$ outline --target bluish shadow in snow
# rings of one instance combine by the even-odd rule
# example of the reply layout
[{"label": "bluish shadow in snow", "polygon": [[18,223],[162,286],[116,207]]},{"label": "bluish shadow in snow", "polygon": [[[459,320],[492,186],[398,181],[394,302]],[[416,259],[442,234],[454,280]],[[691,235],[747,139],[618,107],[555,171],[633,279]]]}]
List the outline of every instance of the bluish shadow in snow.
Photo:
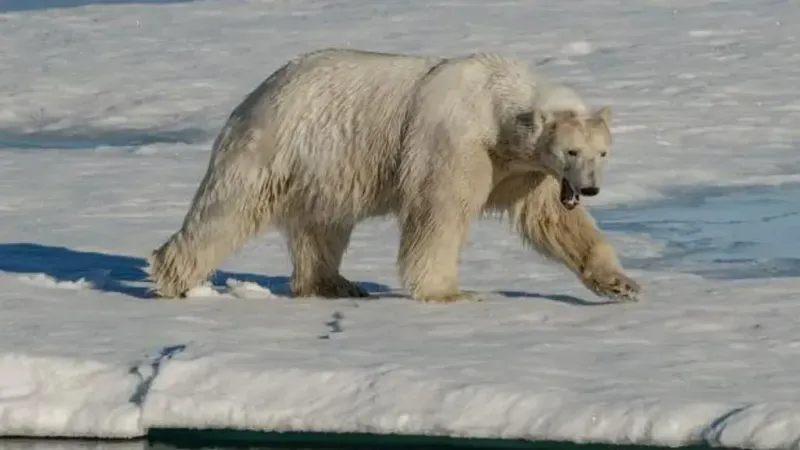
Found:
[{"label": "bluish shadow in snow", "polygon": [[0,0],[0,12],[24,11],[76,7],[90,5],[108,5],[131,4],[146,4],[148,5],[174,3],[187,3],[195,0]]},{"label": "bluish shadow in snow", "polygon": [[664,253],[654,258],[637,258],[631,255],[625,262],[627,266],[634,268],[674,270],[694,273],[709,278],[738,279],[800,276],[800,241],[797,234],[800,229],[800,185],[749,187],[720,187],[674,191],[668,199],[651,203],[610,209],[594,208],[593,213],[604,230],[628,233],[645,234],[667,244]]},{"label": "bluish shadow in snow", "polygon": [[176,130],[138,130],[134,129],[98,130],[67,130],[47,132],[27,133],[22,133],[11,130],[0,130],[0,148],[10,148],[27,150],[44,149],[69,150],[88,149],[95,149],[101,147],[135,147],[154,144],[190,144],[204,142],[213,138],[206,130],[195,128]]},{"label": "bluish shadow in snow", "polygon": [[[158,375],[164,362],[170,360],[175,356],[185,351],[187,347],[186,343],[177,345],[167,346],[162,349],[148,361],[144,362],[140,362],[130,368],[130,373],[139,378],[139,384],[129,400],[132,403],[141,407],[151,387],[153,382]],[[143,370],[146,366],[147,370]]]},{"label": "bluish shadow in snow", "polygon": [[600,299],[592,301],[588,301],[571,295],[555,294],[546,294],[533,292],[513,290],[502,290],[493,292],[507,298],[541,299],[543,299],[575,306],[601,306],[615,304],[620,304],[617,301]]},{"label": "bluish shadow in snow", "polygon": [[[50,246],[31,243],[0,243],[0,271],[8,273],[25,274],[45,274],[59,281],[77,281],[82,278],[93,283],[98,290],[118,293],[139,298],[150,298],[148,291],[150,287],[144,270],[146,263],[144,258],[96,252],[75,250],[64,247]],[[268,289],[276,295],[290,295],[289,276],[271,276],[223,271],[217,271],[210,279],[215,286],[225,286],[225,282],[228,278],[255,283]],[[356,282],[370,293],[388,292],[391,288],[382,284],[370,282]]]}]

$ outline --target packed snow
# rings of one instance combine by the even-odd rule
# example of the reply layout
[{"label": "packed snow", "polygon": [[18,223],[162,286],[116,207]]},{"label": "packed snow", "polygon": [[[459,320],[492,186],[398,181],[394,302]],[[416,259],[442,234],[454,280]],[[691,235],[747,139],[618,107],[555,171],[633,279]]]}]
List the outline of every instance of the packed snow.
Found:
[{"label": "packed snow", "polygon": [[[396,433],[662,445],[705,444],[764,449],[800,447],[799,371],[800,265],[796,230],[800,228],[800,53],[797,41],[800,6],[790,1],[486,1],[470,0],[421,2],[221,0],[193,1],[0,0],[0,259],[0,436],[137,437],[151,429],[168,427]],[[357,228],[342,272],[376,294],[368,300],[297,300],[288,296],[289,259],[281,237],[272,230],[228,259],[209,285],[197,287],[187,299],[161,301],[148,297],[143,258],[178,227],[207,162],[211,142],[232,108],[273,70],[298,53],[331,46],[439,54],[497,51],[528,59],[542,71],[575,87],[590,103],[614,108],[614,144],[603,194],[588,203],[646,293],[640,304],[613,304],[593,296],[567,271],[523,249],[505,223],[476,221],[462,264],[463,287],[486,292],[485,301],[441,305],[417,304],[402,295],[394,266],[398,235],[393,222],[374,220]]]}]

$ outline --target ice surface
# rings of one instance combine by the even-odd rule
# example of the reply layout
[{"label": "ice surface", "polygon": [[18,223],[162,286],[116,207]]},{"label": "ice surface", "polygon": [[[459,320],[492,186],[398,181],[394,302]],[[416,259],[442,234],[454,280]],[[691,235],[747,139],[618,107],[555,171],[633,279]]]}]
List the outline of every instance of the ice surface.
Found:
[{"label": "ice surface", "polygon": [[[234,427],[270,430],[360,431],[673,445],[702,442],[733,447],[797,449],[800,435],[797,371],[800,266],[797,262],[800,108],[800,59],[796,39],[800,10],[792,2],[710,1],[682,0],[666,2],[453,1],[411,2],[226,0],[185,2],[0,1],[0,234],[0,435],[137,437],[153,427]],[[501,51],[530,59],[549,75],[567,80],[593,104],[613,107],[615,140],[606,188],[588,203],[647,292],[642,304],[609,304],[592,296],[565,270],[523,250],[504,224],[476,221],[462,265],[463,287],[487,292],[486,302],[420,306],[399,295],[394,266],[398,235],[391,221],[371,221],[356,230],[343,272],[380,296],[374,300],[298,301],[287,297],[289,261],[281,238],[272,231],[227,260],[213,281],[179,302],[148,299],[143,257],[177,228],[205,167],[211,140],[234,105],[266,75],[297,53],[337,45],[381,50],[452,54],[476,51]]]},{"label": "ice surface", "polygon": [[44,439],[40,440],[30,439],[3,438],[0,442],[0,449],[5,450],[174,450],[174,447],[157,444],[152,445],[141,439],[133,440],[98,441],[88,440],[64,439]]},{"label": "ice surface", "polygon": [[733,279],[791,277],[800,275],[800,259],[794,241],[800,222],[800,184],[786,184],[781,186],[765,186],[744,188],[727,186],[674,192],[666,199],[644,205],[598,210],[595,215],[605,230],[625,232],[628,238],[636,235],[653,237],[666,244],[657,259],[646,253],[631,257],[630,267],[675,270],[699,274],[707,277]]}]

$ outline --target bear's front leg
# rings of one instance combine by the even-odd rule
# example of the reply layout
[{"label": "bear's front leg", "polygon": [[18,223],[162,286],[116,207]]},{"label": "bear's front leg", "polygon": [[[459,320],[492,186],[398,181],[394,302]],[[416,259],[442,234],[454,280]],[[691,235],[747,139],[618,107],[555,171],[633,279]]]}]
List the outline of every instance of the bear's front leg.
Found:
[{"label": "bear's front leg", "polygon": [[581,205],[570,211],[558,204],[554,204],[548,214],[541,216],[542,211],[527,211],[526,220],[521,228],[523,239],[546,255],[561,261],[576,274],[584,285],[597,295],[617,301],[633,302],[638,300],[641,289],[638,283],[625,275],[614,248],[606,240],[587,211]]},{"label": "bear's front leg", "polygon": [[597,295],[620,301],[636,301],[641,291],[639,284],[625,275],[614,249],[606,240],[585,208],[580,206],[568,211],[559,201],[559,183],[551,177],[537,174],[516,176],[507,180],[496,188],[489,200],[489,208],[506,210],[512,218],[515,227],[524,241],[543,255],[563,263],[580,278],[581,282]]},{"label": "bear's front leg", "polygon": [[398,257],[398,265],[401,277],[412,298],[422,302],[450,303],[459,301],[477,299],[475,293],[460,291],[458,269],[460,253],[467,233],[470,220],[466,213],[450,211],[433,211],[429,210],[423,213],[411,213],[401,222],[401,239]]},{"label": "bear's front leg", "polygon": [[592,246],[580,274],[580,279],[584,285],[598,295],[619,301],[630,302],[636,302],[641,289],[638,283],[624,274],[620,266],[616,255],[612,247],[601,239]]},{"label": "bear's front leg", "polygon": [[580,206],[570,211],[558,204],[554,204],[548,214],[541,216],[542,211],[527,211],[527,220],[520,224],[524,240],[546,255],[560,260],[577,275],[583,284],[597,295],[618,301],[632,302],[638,300],[641,289],[638,283],[625,275],[614,248],[606,240],[585,208]]}]

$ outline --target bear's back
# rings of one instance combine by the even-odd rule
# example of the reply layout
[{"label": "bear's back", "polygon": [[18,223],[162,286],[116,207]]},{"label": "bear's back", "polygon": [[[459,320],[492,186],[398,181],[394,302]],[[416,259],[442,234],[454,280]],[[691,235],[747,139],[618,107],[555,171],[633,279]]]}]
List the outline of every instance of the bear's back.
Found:
[{"label": "bear's back", "polygon": [[430,58],[342,49],[328,49],[300,56],[282,68],[284,73],[265,89],[257,107],[262,108],[260,114],[265,122],[279,122],[280,126],[275,127],[277,144],[280,149],[292,151],[295,157],[308,164],[329,164],[328,160],[342,159],[340,152],[362,151],[382,153],[395,150],[399,143],[406,112],[416,84],[438,60]]}]

